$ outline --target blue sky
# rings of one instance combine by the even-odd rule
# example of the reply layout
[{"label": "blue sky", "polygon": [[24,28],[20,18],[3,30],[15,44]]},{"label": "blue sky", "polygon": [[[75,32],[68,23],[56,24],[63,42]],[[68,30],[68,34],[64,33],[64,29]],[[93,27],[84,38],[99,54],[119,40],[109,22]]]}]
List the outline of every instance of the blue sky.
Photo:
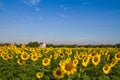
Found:
[{"label": "blue sky", "polygon": [[68,43],[75,44],[113,44],[120,43],[120,35],[119,37],[120,31],[120,0],[0,0],[0,42],[25,43],[32,41],[36,41],[49,43],[53,43],[58,44],[63,43],[70,44]]}]

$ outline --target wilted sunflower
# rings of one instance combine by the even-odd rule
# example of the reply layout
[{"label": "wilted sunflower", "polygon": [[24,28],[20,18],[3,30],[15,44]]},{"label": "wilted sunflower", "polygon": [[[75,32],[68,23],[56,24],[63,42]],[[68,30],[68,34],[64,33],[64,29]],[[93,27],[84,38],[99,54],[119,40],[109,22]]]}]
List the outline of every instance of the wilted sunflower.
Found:
[{"label": "wilted sunflower", "polygon": [[49,59],[51,58],[44,58],[42,61],[42,65],[45,66],[49,65],[51,60]]},{"label": "wilted sunflower", "polygon": [[18,59],[17,62],[19,65],[23,65],[24,63],[24,61],[20,59]]},{"label": "wilted sunflower", "polygon": [[64,72],[59,68],[55,69],[53,72],[53,76],[58,79],[62,79],[64,76]]},{"label": "wilted sunflower", "polygon": [[83,59],[82,64],[84,67],[88,67],[87,66],[90,60],[90,57],[89,56],[85,56]]},{"label": "wilted sunflower", "polygon": [[116,53],[115,55],[115,59],[116,59],[120,60],[120,53]]},{"label": "wilted sunflower", "polygon": [[43,77],[43,73],[39,72],[37,74],[36,72],[36,77],[40,79],[41,78]]},{"label": "wilted sunflower", "polygon": [[69,59],[67,60],[66,60],[63,62],[64,64],[60,66],[62,70],[63,71],[68,75],[74,74],[76,71],[76,67]]},{"label": "wilted sunflower", "polygon": [[92,58],[92,62],[95,66],[99,64],[100,60],[100,55],[98,55],[100,54],[96,55]]},{"label": "wilted sunflower", "polygon": [[28,60],[29,58],[29,54],[24,52],[21,54],[21,59],[24,60]]},{"label": "wilted sunflower", "polygon": [[108,74],[110,72],[111,68],[109,65],[105,65],[103,68],[103,72],[106,74]]},{"label": "wilted sunflower", "polygon": [[116,63],[117,65],[118,59],[113,59],[111,63],[110,64],[111,67],[115,66]]}]

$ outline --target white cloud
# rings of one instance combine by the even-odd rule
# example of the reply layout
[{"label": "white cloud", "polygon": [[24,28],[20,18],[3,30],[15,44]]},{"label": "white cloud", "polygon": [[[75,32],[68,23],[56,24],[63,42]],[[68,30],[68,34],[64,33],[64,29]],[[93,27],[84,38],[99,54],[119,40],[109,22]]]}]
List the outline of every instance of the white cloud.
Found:
[{"label": "white cloud", "polygon": [[60,9],[61,7],[64,11],[67,10],[67,6],[66,8],[62,3],[60,6]]},{"label": "white cloud", "polygon": [[36,12],[37,11],[39,11],[41,10],[37,7],[35,7]]},{"label": "white cloud", "polygon": [[60,7],[63,8],[63,4],[61,4]]},{"label": "white cloud", "polygon": [[38,4],[42,1],[40,0],[24,0],[24,4],[25,4],[30,7],[34,7],[32,8],[35,9],[38,13],[40,10],[41,9],[37,7],[37,3]]},{"label": "white cloud", "polygon": [[68,9],[68,7],[66,7],[62,4],[61,3],[60,7],[62,10],[61,14],[59,15],[63,18],[69,18],[71,17],[65,14],[65,13]]},{"label": "white cloud", "polygon": [[35,5],[39,3],[41,1],[39,0],[29,0],[32,5]]},{"label": "white cloud", "polygon": [[32,7],[30,6],[34,6],[38,4],[38,2],[39,4],[41,0],[24,0],[24,3],[29,6]]},{"label": "white cloud", "polygon": [[70,18],[70,16],[66,15],[63,13],[61,13],[61,17],[66,18]]}]

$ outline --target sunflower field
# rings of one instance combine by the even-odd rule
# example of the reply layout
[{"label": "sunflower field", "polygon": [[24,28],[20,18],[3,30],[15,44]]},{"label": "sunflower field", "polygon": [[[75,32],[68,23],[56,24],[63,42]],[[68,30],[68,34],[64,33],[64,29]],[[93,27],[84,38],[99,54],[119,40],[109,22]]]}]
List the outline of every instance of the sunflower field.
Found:
[{"label": "sunflower field", "polygon": [[0,80],[120,80],[120,48],[86,48],[82,47],[78,48],[69,48],[65,47],[59,48],[51,48],[53,47],[47,48],[35,48],[27,47],[24,45],[20,46],[22,47],[17,47],[13,45],[14,46],[4,46],[0,47]]}]

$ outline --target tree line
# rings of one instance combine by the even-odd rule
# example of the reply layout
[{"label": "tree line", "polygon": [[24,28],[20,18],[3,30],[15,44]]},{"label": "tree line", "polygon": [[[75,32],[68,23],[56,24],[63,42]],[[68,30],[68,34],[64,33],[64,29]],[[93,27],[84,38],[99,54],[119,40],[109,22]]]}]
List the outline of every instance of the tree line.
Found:
[{"label": "tree line", "polygon": [[[46,47],[68,47],[72,48],[81,47],[86,47],[87,48],[92,47],[90,48],[98,47],[102,47],[100,48],[105,47],[115,47],[120,48],[120,43],[116,44],[113,44],[115,45],[109,44],[105,44],[95,45],[91,44],[85,45],[71,44],[58,44],[60,45],[54,44],[46,44]],[[32,42],[30,42],[26,44],[25,45],[25,46],[30,47],[39,47],[40,43],[36,41]],[[0,43],[0,46],[7,46],[14,45],[18,47],[21,47],[22,44],[13,43],[15,44],[7,43]]]}]

